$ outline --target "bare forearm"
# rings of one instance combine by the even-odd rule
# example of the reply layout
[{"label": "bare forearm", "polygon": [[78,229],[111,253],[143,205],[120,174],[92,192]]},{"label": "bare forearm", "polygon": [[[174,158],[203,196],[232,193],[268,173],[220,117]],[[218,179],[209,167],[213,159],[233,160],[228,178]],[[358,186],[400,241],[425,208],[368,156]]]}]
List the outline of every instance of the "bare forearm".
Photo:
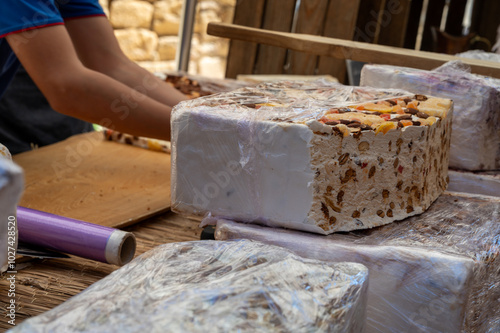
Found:
[{"label": "bare forearm", "polygon": [[170,107],[108,76],[84,67],[78,58],[65,28],[61,26],[52,26],[37,30],[36,38],[27,38],[26,33],[13,34],[6,37],[10,45],[28,72],[55,110],[65,114],[91,122],[104,124],[130,134],[154,137],[161,139],[170,139]]},{"label": "bare forearm", "polygon": [[53,101],[52,104],[55,110],[68,115],[134,135],[152,137],[166,140],[170,140],[170,107],[141,94],[127,86],[107,76],[91,70],[83,69],[75,78],[73,82],[66,83],[64,91],[58,92],[57,96],[49,96],[49,101]]},{"label": "bare forearm", "polygon": [[180,102],[187,99],[185,95],[181,93],[176,89],[141,67],[127,59],[126,61],[123,61],[121,66],[117,66],[108,72],[104,73],[110,76],[132,88],[148,96],[157,101],[170,106],[174,106]]}]

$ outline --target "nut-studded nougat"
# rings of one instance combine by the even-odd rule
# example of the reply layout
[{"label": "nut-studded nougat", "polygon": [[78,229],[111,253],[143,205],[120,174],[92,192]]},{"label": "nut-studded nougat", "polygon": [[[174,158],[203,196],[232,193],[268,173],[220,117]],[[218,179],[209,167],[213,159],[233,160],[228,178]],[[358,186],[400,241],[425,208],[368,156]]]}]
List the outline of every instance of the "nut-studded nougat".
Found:
[{"label": "nut-studded nougat", "polygon": [[401,91],[351,87],[319,81],[311,83],[271,83],[181,103],[174,109],[172,121],[172,198],[174,211],[202,215],[208,213],[233,219],[322,233],[370,228],[423,212],[446,189],[452,101]]}]

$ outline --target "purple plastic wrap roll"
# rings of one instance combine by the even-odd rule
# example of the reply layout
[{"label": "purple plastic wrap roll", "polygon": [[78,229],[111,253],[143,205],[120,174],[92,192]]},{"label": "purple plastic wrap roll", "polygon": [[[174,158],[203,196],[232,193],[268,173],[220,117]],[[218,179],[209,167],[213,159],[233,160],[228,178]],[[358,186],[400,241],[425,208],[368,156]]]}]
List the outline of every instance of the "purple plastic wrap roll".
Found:
[{"label": "purple plastic wrap roll", "polygon": [[135,237],[132,233],[60,216],[40,211],[19,206],[17,210],[18,228],[19,241],[30,244],[36,245],[74,255],[120,266],[129,262],[134,256],[136,244]]}]

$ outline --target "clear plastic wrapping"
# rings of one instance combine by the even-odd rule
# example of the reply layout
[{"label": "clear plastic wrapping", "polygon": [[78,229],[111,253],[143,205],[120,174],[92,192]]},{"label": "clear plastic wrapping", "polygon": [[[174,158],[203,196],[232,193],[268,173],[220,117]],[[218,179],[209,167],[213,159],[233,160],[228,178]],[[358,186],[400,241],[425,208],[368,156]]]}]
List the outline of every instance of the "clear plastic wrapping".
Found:
[{"label": "clear plastic wrapping", "polygon": [[14,332],[244,332],[362,332],[365,320],[366,295],[368,272],[362,264],[340,263],[336,264],[301,258],[282,248],[246,240],[227,242],[204,241],[166,244],[149,251],[59,306],[39,316],[27,320],[11,331]]},{"label": "clear plastic wrapping", "polygon": [[446,193],[439,198],[424,214],[374,229],[343,234],[320,236],[281,229],[275,229],[220,220],[217,224],[216,238],[221,240],[247,238],[285,247],[302,256],[328,261],[349,261],[361,263],[368,267],[370,276],[368,293],[367,332],[490,332],[500,332],[500,309],[498,302],[500,295],[499,275],[500,269],[500,198]]},{"label": "clear plastic wrapping", "polygon": [[172,209],[182,214],[223,216],[229,218],[326,234],[339,231],[367,228],[392,222],[424,211],[447,186],[448,152],[453,103],[449,100],[440,99],[399,90],[350,87],[321,80],[313,82],[275,82],[182,102],[173,109],[172,117]]},{"label": "clear plastic wrapping", "polygon": [[18,165],[12,162],[10,153],[6,147],[0,144],[0,273],[8,270],[15,271],[15,259],[17,248],[17,232],[16,209],[23,190],[23,171]]},{"label": "clear plastic wrapping", "polygon": [[365,86],[390,88],[395,87],[421,94],[427,94],[439,97],[453,99],[455,106],[450,152],[450,167],[468,170],[491,170],[500,169],[500,80],[471,74],[466,65],[454,60],[432,71],[428,71],[399,67],[380,65],[364,65],[361,75],[361,85]]}]

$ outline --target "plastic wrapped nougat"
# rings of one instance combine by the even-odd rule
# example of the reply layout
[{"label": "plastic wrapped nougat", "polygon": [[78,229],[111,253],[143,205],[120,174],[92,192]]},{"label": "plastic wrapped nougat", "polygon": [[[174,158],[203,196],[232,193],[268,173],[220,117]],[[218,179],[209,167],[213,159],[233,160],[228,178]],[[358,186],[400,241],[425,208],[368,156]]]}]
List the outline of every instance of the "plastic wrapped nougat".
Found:
[{"label": "plastic wrapped nougat", "polygon": [[12,332],[121,332],[339,332],[361,332],[364,326],[368,272],[364,265],[353,263],[328,263],[301,258],[282,248],[251,241],[199,241],[191,242],[166,244],[149,251],[59,306],[16,327]]},{"label": "plastic wrapped nougat", "polygon": [[480,170],[491,170],[500,169],[500,80],[470,74],[460,63],[452,62],[432,71],[427,71],[408,68],[380,65],[364,65],[361,75],[361,85],[382,88],[399,88],[422,94],[428,94],[439,97],[452,99],[455,105],[454,120],[453,118],[449,167],[473,171]]},{"label": "plastic wrapped nougat", "polygon": [[397,90],[350,87],[324,81],[311,82],[284,82],[270,83],[179,103],[172,112],[172,210],[183,214],[223,216],[232,219],[327,234],[334,232],[370,228],[422,213],[447,187],[448,157],[453,105],[451,100]]},{"label": "plastic wrapped nougat", "polygon": [[10,155],[6,147],[0,144],[0,267],[0,271],[14,270],[14,266],[9,267],[8,262],[14,262],[15,254],[17,247],[17,226],[16,211],[17,205],[23,190],[23,170],[12,161]]},{"label": "plastic wrapped nougat", "polygon": [[336,234],[325,237],[280,229],[275,229],[220,220],[217,225],[216,238],[221,240],[247,238],[285,247],[302,256],[329,261],[351,261],[361,263],[368,267],[370,276],[368,293],[367,332],[418,332],[441,333],[471,332],[480,333],[500,332],[500,308],[498,302],[500,298],[500,198],[462,195],[448,193],[443,195],[422,215],[370,230],[353,232],[348,234]]}]

